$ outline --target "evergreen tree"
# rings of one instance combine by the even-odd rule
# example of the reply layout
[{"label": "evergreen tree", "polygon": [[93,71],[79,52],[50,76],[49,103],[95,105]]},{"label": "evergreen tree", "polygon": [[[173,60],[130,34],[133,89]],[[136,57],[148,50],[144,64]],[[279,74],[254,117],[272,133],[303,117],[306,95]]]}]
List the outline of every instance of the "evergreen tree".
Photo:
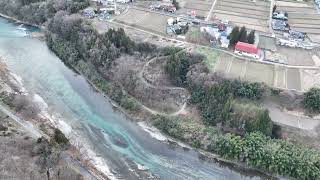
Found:
[{"label": "evergreen tree", "polygon": [[255,40],[255,30],[252,30],[249,34],[247,40],[249,44],[254,44]]},{"label": "evergreen tree", "polygon": [[173,0],[172,3],[176,8],[177,10],[180,9],[179,3],[175,0]]},{"label": "evergreen tree", "polygon": [[230,46],[234,46],[239,40],[240,36],[238,35],[240,35],[239,31],[239,27],[237,26],[233,28],[229,36],[230,42]]},{"label": "evergreen tree", "polygon": [[276,11],[277,7],[275,4],[273,7],[273,13]]},{"label": "evergreen tree", "polygon": [[247,42],[247,31],[244,25],[240,30],[239,35],[239,40],[237,41],[243,42]]}]

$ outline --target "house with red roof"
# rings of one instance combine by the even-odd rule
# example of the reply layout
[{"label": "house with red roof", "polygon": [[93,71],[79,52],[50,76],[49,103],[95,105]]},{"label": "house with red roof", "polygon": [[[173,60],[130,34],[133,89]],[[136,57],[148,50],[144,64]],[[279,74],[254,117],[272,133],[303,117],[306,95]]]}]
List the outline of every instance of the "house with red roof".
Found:
[{"label": "house with red roof", "polygon": [[251,57],[256,59],[260,59],[261,55],[261,50],[256,46],[255,45],[242,42],[237,42],[237,44],[236,44],[234,52],[239,55],[244,56],[246,56]]}]

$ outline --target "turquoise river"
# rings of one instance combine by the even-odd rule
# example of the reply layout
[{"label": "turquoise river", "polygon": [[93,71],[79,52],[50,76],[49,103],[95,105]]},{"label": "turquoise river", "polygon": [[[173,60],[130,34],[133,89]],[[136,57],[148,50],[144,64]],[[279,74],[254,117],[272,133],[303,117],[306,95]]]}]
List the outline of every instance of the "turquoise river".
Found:
[{"label": "turquoise river", "polygon": [[[113,109],[111,103],[88,84],[85,79],[68,68],[49,50],[44,42],[30,37],[26,36],[28,29],[23,28],[17,24],[11,23],[4,19],[0,19],[0,55],[10,70],[22,78],[24,86],[30,91],[39,94],[49,106],[49,112],[59,114],[59,118],[72,127],[72,131],[77,132],[81,139],[85,140],[92,148],[94,152],[104,159],[116,177],[120,177],[124,179],[140,179],[143,177],[137,177],[130,168],[132,164],[139,164],[146,168],[151,173],[164,180],[187,179],[229,180],[236,179],[263,179],[262,175],[253,171],[248,172],[244,172],[216,162],[209,162],[199,157],[199,153],[195,150],[170,145],[153,138],[137,124],[129,119],[120,112]],[[119,145],[118,140],[125,142],[126,146]]]}]

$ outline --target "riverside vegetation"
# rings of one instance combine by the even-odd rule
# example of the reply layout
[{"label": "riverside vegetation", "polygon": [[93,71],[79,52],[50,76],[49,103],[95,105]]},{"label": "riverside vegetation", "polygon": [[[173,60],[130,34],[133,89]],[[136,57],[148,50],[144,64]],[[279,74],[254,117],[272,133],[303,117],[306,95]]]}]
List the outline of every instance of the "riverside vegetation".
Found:
[{"label": "riverside vegetation", "polygon": [[[236,160],[272,173],[289,176],[299,179],[320,179],[320,156],[319,152],[276,138],[273,125],[268,115],[268,111],[254,104],[267,94],[268,88],[263,84],[224,79],[217,75],[211,74],[202,63],[204,57],[183,52],[176,48],[170,48],[160,49],[148,43],[135,43],[126,35],[123,29],[112,30],[100,35],[89,23],[78,15],[74,13],[88,5],[88,1],[82,0],[61,0],[57,1],[49,0],[45,1],[35,0],[16,0],[14,4],[7,0],[0,3],[0,12],[16,17],[22,20],[38,24],[46,24],[46,40],[49,48],[67,65],[78,70],[92,82],[102,91],[109,95],[113,100],[126,109],[133,112],[140,110],[140,106],[133,97],[123,90],[122,85],[116,82],[109,82],[105,74],[117,58],[124,54],[128,55],[161,53],[169,56],[167,61],[166,70],[175,84],[187,88],[191,94],[189,104],[197,106],[202,117],[202,122],[196,122],[189,119],[180,117],[152,116],[154,125],[164,132],[176,138],[189,143],[195,146],[218,154],[225,158]],[[306,94],[305,102],[306,107],[316,107],[320,100],[312,94]],[[26,17],[22,17],[21,9],[28,12]]]}]

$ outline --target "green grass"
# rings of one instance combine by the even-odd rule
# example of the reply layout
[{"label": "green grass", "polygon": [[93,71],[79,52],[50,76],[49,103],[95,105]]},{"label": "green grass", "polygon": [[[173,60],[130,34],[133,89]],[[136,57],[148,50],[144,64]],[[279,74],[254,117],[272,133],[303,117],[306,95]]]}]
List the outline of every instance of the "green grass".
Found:
[{"label": "green grass", "polygon": [[205,61],[205,63],[210,71],[214,71],[213,70],[218,59],[220,55],[220,52],[217,51],[209,48],[199,47],[196,50],[196,52],[201,54],[205,56],[206,57],[204,63]]}]

